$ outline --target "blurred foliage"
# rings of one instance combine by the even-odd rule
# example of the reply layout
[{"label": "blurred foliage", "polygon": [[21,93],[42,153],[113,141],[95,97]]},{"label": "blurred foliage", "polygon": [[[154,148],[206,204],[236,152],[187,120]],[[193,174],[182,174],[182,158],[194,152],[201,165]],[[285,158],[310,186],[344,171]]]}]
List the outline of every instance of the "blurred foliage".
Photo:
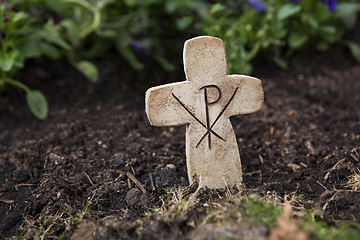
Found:
[{"label": "blurred foliage", "polygon": [[39,119],[46,119],[48,112],[48,108],[46,100],[44,96],[40,91],[32,90],[22,83],[11,78],[11,77],[18,69],[23,67],[26,59],[39,57],[46,49],[42,48],[41,33],[40,29],[35,24],[28,14],[22,11],[15,11],[10,4],[6,4],[6,2],[0,5],[0,37],[1,41],[0,64],[0,93],[5,91],[8,85],[14,86],[23,89],[26,93],[26,97],[27,103],[32,113]]},{"label": "blurred foliage", "polygon": [[98,78],[98,69],[90,60],[106,57],[115,50],[126,59],[133,68],[140,71],[145,65],[137,56],[143,55],[153,58],[167,71],[174,70],[173,59],[179,55],[179,40],[203,34],[220,37],[225,41],[230,72],[247,74],[252,72],[252,60],[257,56],[269,58],[282,68],[287,66],[287,60],[297,51],[309,49],[326,50],[333,43],[342,41],[360,62],[360,48],[358,44],[342,40],[345,30],[354,27],[356,20],[356,0],[343,0],[338,3],[334,11],[330,11],[324,3],[314,0],[288,1],[282,0],[231,0],[199,1],[185,0],[19,0],[2,0],[0,4],[0,38],[1,42],[0,63],[0,93],[15,87],[25,90],[27,103],[33,114],[40,119],[45,119],[48,113],[48,108],[45,97],[41,92],[29,88],[21,82],[13,79],[14,74],[20,70],[29,58],[43,58],[54,59],[65,58],[91,81],[95,82]]},{"label": "blurred foliage", "polygon": [[[252,3],[260,1],[258,0],[246,1],[251,3],[245,5],[243,1],[229,0],[231,1],[219,0],[210,7],[210,18],[202,25],[206,34],[219,37],[224,40],[226,46],[230,71],[234,73],[242,73],[247,74],[251,73],[252,69],[251,61],[258,55],[268,58],[275,62],[280,68],[287,68],[288,61],[293,54],[301,50],[315,49],[319,51],[325,51],[334,43],[341,41],[344,34],[347,28],[354,28],[356,21],[356,0],[347,0],[339,1],[334,11],[330,11],[326,4],[313,0],[289,1],[281,0],[267,0],[261,1],[266,7],[265,11]],[[344,42],[344,43],[358,60],[360,59],[360,49],[359,45],[354,43]]]},{"label": "blurred foliage", "polygon": [[85,75],[90,81],[95,82],[98,78],[98,69],[89,59],[104,57],[115,49],[123,56],[134,69],[141,70],[144,66],[136,57],[137,52],[153,57],[164,69],[169,71],[175,68],[168,60],[172,56],[177,56],[176,40],[181,36],[189,36],[193,32],[187,30],[194,25],[194,19],[206,17],[206,5],[204,1],[179,0],[59,0],[14,0],[10,1],[4,0],[0,2],[0,34],[2,51],[0,57],[0,93],[8,90],[11,86],[23,89],[27,95],[27,101],[29,108],[38,119],[46,119],[48,112],[46,98],[38,91],[34,91],[19,81],[12,79],[15,73],[24,66],[25,61],[30,58],[43,58],[58,59],[64,57],[77,69]]},{"label": "blurred foliage", "polygon": [[315,220],[313,214],[314,216],[313,210],[307,208],[306,215],[301,220],[301,228],[307,232],[310,233],[311,239],[318,240],[335,240],[339,239],[346,240],[351,240],[360,239],[360,224],[357,222],[353,222],[343,223],[339,222],[335,224],[331,225],[323,221],[319,220]]}]

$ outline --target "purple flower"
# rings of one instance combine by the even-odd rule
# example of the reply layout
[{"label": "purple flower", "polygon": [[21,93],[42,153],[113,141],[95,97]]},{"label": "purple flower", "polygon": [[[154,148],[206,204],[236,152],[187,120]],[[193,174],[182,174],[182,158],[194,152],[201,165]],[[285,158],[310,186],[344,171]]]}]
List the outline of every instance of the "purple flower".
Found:
[{"label": "purple flower", "polygon": [[140,42],[134,41],[130,44],[136,52],[141,52],[145,49],[144,48]]},{"label": "purple flower", "polygon": [[[317,0],[324,3],[327,5],[329,11],[332,12],[333,12],[336,7],[337,3],[337,0]],[[301,0],[283,0],[286,2],[291,2],[291,1],[295,2],[299,2]]]},{"label": "purple flower", "polygon": [[330,12],[333,12],[337,4],[337,1],[335,0],[319,0],[320,2],[324,2],[327,6]]},{"label": "purple flower", "polygon": [[260,12],[264,12],[266,9],[266,5],[259,0],[245,0],[250,7],[256,9],[256,11]]}]

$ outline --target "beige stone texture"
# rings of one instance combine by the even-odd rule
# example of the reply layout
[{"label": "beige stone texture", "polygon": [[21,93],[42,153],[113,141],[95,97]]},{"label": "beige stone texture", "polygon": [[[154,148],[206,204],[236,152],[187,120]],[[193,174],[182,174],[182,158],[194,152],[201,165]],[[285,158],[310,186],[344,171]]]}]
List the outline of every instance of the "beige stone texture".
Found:
[{"label": "beige stone texture", "polygon": [[226,61],[225,47],[221,39],[207,36],[201,36],[189,40],[185,42],[183,59],[186,77],[186,81],[169,84],[150,88],[146,93],[146,113],[151,124],[155,126],[177,126],[186,124],[186,152],[188,175],[191,184],[195,177],[199,179],[201,185],[211,188],[218,188],[240,186],[242,179],[242,170],[239,152],[235,135],[229,117],[235,115],[252,113],[257,111],[262,107],[264,96],[261,81],[257,78],[241,75],[226,75],[227,66]]}]

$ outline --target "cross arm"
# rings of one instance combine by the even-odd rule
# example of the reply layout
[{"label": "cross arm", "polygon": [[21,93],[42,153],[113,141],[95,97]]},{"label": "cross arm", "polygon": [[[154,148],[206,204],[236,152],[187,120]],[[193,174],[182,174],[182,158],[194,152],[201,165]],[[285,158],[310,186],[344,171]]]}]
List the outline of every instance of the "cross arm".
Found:
[{"label": "cross arm", "polygon": [[227,75],[228,81],[232,83],[231,84],[232,88],[237,88],[237,91],[235,95],[233,100],[234,104],[229,104],[229,111],[231,116],[239,114],[247,114],[255,112],[259,110],[263,104],[264,100],[264,94],[262,85],[261,80],[256,78],[242,75]]},{"label": "cross arm", "polygon": [[189,122],[190,118],[184,111],[179,102],[179,97],[183,99],[183,96],[189,92],[185,90],[188,88],[189,82],[185,81],[183,82],[173,83],[155,87],[148,89],[146,93],[145,102],[145,108],[147,116],[151,125],[156,126],[176,126],[185,124]]}]

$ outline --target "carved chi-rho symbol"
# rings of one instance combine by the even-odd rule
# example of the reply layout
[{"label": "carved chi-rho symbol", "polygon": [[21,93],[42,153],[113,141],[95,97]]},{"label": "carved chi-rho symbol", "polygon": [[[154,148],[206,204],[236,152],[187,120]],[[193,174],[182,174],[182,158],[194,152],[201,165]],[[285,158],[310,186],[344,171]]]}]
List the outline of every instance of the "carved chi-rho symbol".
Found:
[{"label": "carved chi-rho symbol", "polygon": [[262,107],[264,96],[261,80],[252,77],[241,75],[226,75],[227,66],[225,49],[222,39],[206,36],[202,36],[185,41],[183,57],[186,81],[163,85],[151,88],[146,93],[145,103],[147,116],[152,126],[176,126],[186,124],[186,152],[188,175],[191,184],[196,177],[200,182],[201,186],[206,186],[210,188],[218,188],[240,186],[242,179],[242,170],[239,152],[235,135],[229,117],[235,115],[252,113],[257,111]]}]

